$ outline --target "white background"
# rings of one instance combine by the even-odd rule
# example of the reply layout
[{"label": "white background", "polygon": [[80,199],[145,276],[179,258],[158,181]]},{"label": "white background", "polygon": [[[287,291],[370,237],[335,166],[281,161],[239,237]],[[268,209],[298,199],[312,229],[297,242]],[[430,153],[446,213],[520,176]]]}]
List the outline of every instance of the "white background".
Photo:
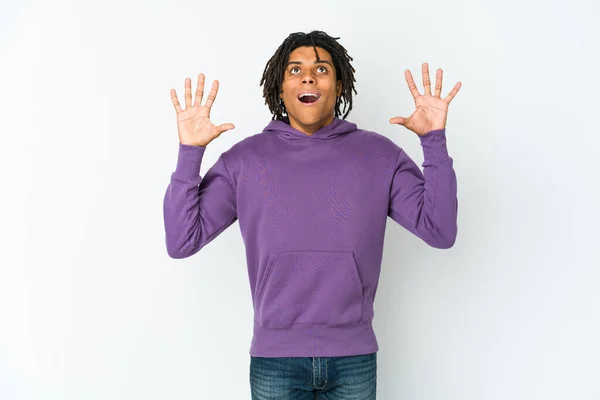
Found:
[{"label": "white background", "polygon": [[184,78],[206,72],[207,80],[220,79],[221,87],[211,118],[216,123],[232,122],[237,126],[210,144],[200,174],[234,143],[263,129],[271,119],[259,83],[265,64],[288,33],[319,29],[339,38],[355,61],[358,96],[348,120],[392,138],[420,165],[423,159],[418,137],[403,127],[387,123],[390,116],[408,116],[415,107],[402,72],[410,68],[421,90],[420,64],[428,61],[433,78],[436,68],[444,68],[444,96],[459,79],[464,85],[450,106],[446,136],[459,184],[459,236],[451,250],[432,249],[389,219],[374,323],[379,342],[378,399],[435,400],[600,399],[600,261],[595,247],[599,241],[598,136],[599,101],[598,6],[592,0],[556,1],[310,1],[241,3],[221,1],[2,1],[0,11],[0,214],[0,399],[249,399],[249,353],[253,317],[244,250],[237,222],[196,255],[184,260],[169,259],[164,246],[162,199],[176,163],[178,141],[169,88],[176,88],[182,100]]}]

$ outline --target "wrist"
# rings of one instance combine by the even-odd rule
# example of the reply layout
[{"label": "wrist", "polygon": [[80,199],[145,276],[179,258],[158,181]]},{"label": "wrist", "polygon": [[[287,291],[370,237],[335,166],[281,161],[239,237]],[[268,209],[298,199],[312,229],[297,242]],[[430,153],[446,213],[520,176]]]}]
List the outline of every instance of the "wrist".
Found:
[{"label": "wrist", "polygon": [[192,143],[190,142],[181,142],[180,140],[180,144],[186,146],[202,147],[206,147],[207,146],[209,142]]}]

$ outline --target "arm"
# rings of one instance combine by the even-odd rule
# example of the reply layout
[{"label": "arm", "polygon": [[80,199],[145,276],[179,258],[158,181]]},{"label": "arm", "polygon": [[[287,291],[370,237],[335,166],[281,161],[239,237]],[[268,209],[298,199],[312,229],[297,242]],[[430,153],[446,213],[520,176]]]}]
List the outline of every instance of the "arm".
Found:
[{"label": "arm", "polygon": [[455,242],[457,233],[457,185],[455,172],[453,168],[453,160],[449,157],[446,145],[446,123],[448,106],[462,85],[459,81],[445,98],[441,98],[443,72],[440,68],[436,72],[435,92],[431,92],[428,64],[423,62],[422,70],[424,94],[419,94],[409,69],[405,71],[406,82],[415,101],[416,109],[409,117],[395,117],[390,119],[390,123],[396,123],[404,126],[419,135],[424,152],[423,173],[404,151],[400,150],[396,163],[390,193],[390,204],[388,214],[397,222],[432,246],[438,248],[451,248]]},{"label": "arm", "polygon": [[445,129],[438,129],[430,132],[420,137],[424,153],[423,173],[412,159],[401,149],[396,162],[390,193],[390,200],[388,214],[392,219],[433,247],[444,249],[452,247],[455,242],[457,234],[457,183],[452,159],[448,154],[446,144]]},{"label": "arm", "polygon": [[171,258],[183,258],[188,257],[196,253],[237,220],[236,207],[235,187],[228,171],[222,154],[215,163],[207,172],[204,177],[199,176],[201,161],[206,147],[180,144],[177,166],[166,191],[163,206],[167,253]]},{"label": "arm", "polygon": [[210,121],[210,111],[218,92],[219,82],[215,80],[204,106],[201,105],[204,93],[204,84],[205,76],[201,72],[198,76],[198,83],[194,103],[192,105],[191,82],[189,78],[185,78],[185,109],[181,107],[174,89],[171,89],[171,97],[177,116],[178,135],[180,140],[177,167],[171,178],[164,199],[163,207],[167,252],[171,258],[184,258],[193,255],[229,226],[237,220],[235,185],[228,172],[223,153],[202,178],[199,174],[202,158],[208,144],[224,132],[234,128],[234,124],[228,123],[217,126]]}]

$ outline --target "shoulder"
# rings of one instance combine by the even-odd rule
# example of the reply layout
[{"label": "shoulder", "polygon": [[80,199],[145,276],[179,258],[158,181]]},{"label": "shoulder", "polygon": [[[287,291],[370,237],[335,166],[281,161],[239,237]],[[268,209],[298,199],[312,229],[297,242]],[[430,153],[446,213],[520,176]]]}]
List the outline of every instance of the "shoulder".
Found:
[{"label": "shoulder", "polygon": [[353,134],[353,135],[360,144],[371,147],[371,148],[375,147],[382,150],[387,150],[393,153],[397,153],[402,149],[392,139],[385,135],[372,130],[362,128],[358,128]]},{"label": "shoulder", "polygon": [[250,151],[255,151],[262,148],[272,141],[274,135],[270,132],[260,132],[246,137],[240,140],[231,146],[226,152],[233,155],[240,155],[237,153],[246,153]]},{"label": "shoulder", "polygon": [[257,154],[259,154],[272,145],[273,141],[273,135],[269,132],[260,132],[243,138],[234,144],[228,149],[222,153],[222,157],[226,160],[227,164],[233,164],[242,163],[246,160],[253,157]]}]

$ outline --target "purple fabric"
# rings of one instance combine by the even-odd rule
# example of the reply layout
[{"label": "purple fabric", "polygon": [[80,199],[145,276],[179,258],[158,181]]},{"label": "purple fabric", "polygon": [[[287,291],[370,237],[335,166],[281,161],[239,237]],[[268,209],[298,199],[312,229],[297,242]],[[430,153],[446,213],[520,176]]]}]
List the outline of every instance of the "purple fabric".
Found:
[{"label": "purple fabric", "polygon": [[373,307],[381,266],[386,222],[389,217],[432,247],[446,249],[454,245],[457,233],[457,184],[452,159],[447,153],[445,129],[432,131],[419,137],[424,153],[423,172],[409,156],[389,138],[371,131],[357,129],[356,124],[335,117],[334,122],[309,136],[280,121],[271,121],[263,132],[245,138],[223,153],[202,178],[199,173],[205,148],[180,144],[177,164],[164,198],[164,218],[167,252],[171,258],[186,258],[196,253],[237,220],[243,237],[254,310],[254,333],[249,354],[258,357],[326,357],[368,354],[379,350],[372,326]]}]

